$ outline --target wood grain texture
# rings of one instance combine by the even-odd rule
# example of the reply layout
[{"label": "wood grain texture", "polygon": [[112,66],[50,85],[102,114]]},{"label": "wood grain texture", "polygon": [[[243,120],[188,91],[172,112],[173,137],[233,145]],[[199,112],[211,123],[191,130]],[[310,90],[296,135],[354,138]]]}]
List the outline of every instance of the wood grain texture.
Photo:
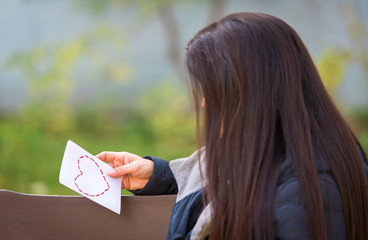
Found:
[{"label": "wood grain texture", "polygon": [[173,205],[177,195],[139,196],[121,196],[121,214],[119,215],[81,196],[53,196],[31,195],[18,193],[5,190],[0,190],[0,239],[86,239],[90,240],[101,239],[165,239]]}]

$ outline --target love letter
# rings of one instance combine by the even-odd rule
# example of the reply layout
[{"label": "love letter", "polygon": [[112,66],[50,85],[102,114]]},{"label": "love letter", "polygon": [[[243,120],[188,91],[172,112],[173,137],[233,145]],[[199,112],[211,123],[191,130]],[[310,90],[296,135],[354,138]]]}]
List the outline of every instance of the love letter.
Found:
[{"label": "love letter", "polygon": [[69,140],[66,147],[60,171],[59,180],[60,183],[71,189],[85,197],[119,214],[120,214],[121,204],[121,185],[122,177],[118,178],[112,178],[105,174],[106,171],[112,169],[109,165],[95,157],[83,149],[73,142]]}]

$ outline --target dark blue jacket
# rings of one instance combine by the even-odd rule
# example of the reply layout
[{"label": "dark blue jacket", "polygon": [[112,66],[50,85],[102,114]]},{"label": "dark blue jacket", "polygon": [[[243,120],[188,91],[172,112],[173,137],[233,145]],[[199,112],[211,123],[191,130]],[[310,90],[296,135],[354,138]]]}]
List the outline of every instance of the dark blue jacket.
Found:
[{"label": "dark blue jacket", "polygon": [[[169,162],[155,157],[145,157],[154,161],[154,170],[153,175],[143,190],[131,191],[138,195],[169,194],[178,194],[176,202],[174,205],[167,236],[167,239],[190,239],[192,232],[194,226],[203,209],[202,186],[200,180],[198,163],[196,153],[191,156],[192,157],[171,161],[169,167]],[[281,165],[279,178],[275,193],[274,210],[276,235],[276,239],[283,239],[287,240],[298,239],[310,239],[305,206],[302,205],[299,189],[299,184],[295,173],[292,169],[289,156],[285,160]],[[328,239],[333,240],[346,239],[344,218],[341,198],[336,184],[332,176],[330,167],[322,160],[317,163],[317,170],[325,208],[325,217]],[[368,177],[368,164],[363,160],[366,176]]]}]

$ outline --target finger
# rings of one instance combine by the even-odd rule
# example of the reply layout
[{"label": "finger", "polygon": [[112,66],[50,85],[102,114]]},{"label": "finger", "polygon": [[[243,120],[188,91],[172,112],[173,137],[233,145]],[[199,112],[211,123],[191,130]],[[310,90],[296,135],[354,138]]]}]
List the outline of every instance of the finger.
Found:
[{"label": "finger", "polygon": [[102,152],[96,155],[96,157],[103,161],[108,162],[112,162],[116,159],[117,155],[117,154],[118,153],[109,151],[106,151]]},{"label": "finger", "polygon": [[105,161],[106,156],[106,152],[102,152],[94,156],[96,157],[102,161]]},{"label": "finger", "polygon": [[130,164],[120,166],[113,169],[107,171],[107,174],[111,177],[119,177],[130,174],[134,173],[137,170],[135,164],[130,163]]}]

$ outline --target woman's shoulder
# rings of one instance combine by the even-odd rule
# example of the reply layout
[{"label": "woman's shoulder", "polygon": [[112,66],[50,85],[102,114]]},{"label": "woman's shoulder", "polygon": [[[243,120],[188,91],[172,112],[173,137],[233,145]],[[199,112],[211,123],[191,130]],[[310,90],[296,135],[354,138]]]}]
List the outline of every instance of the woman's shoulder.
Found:
[{"label": "woman's shoulder", "polygon": [[[300,201],[293,200],[293,196],[295,198],[300,196],[299,191],[299,182],[296,173],[293,168],[291,162],[290,156],[287,153],[285,159],[281,165],[276,189],[275,194],[275,199],[277,203],[278,201],[285,202],[291,202],[295,203],[300,204]],[[328,196],[332,196],[335,201],[340,199],[338,188],[330,167],[325,159],[321,155],[317,154],[316,159],[316,168],[321,189],[324,200],[328,200]],[[368,163],[362,158],[363,167],[368,180]]]},{"label": "woman's shoulder", "polygon": [[[277,186],[275,194],[274,208],[274,212],[276,236],[277,239],[310,239],[308,224],[308,218],[306,208],[302,200],[299,182],[295,176]],[[319,179],[323,200],[326,226],[328,239],[346,239],[344,215],[341,199],[337,186],[330,173],[319,173]]]},{"label": "woman's shoulder", "polygon": [[[276,236],[280,239],[309,239],[309,233],[307,220],[308,218],[306,208],[303,202],[300,191],[300,185],[296,174],[292,167],[290,157],[287,156],[282,164],[280,168],[280,173],[275,193],[274,202],[275,218]],[[321,156],[317,156],[316,161],[316,165],[321,192],[322,194],[328,239],[345,239],[345,226],[342,201],[336,182],[333,177],[332,172],[326,161]],[[362,159],[366,174],[368,177],[368,164]]]},{"label": "woman's shoulder", "polygon": [[[275,192],[275,206],[291,205],[300,206],[303,204],[301,199],[300,186],[299,181],[294,170],[293,170],[291,166],[287,167],[286,169],[282,166],[280,174]],[[340,194],[336,183],[334,179],[330,168],[326,164],[326,166],[317,169],[319,183],[322,195],[325,209],[328,210],[338,211],[342,211],[342,206]]]},{"label": "woman's shoulder", "polygon": [[[298,205],[302,204],[300,193],[300,187],[298,179],[296,173],[293,168],[291,162],[290,156],[288,154],[280,167],[280,172],[277,185],[275,192],[275,205],[291,204]],[[324,158],[317,155],[316,160],[316,168],[318,176],[320,187],[322,194],[325,208],[329,208],[329,210],[335,210],[342,211],[341,199],[337,185],[332,174],[331,169]]]}]

